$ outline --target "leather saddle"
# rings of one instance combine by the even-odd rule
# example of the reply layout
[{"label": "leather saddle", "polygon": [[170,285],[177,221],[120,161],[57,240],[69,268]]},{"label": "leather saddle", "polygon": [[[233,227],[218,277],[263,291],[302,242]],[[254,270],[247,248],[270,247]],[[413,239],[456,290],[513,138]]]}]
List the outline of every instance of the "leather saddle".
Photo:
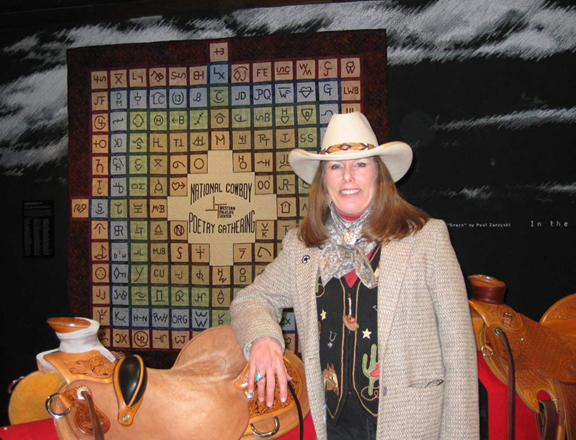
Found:
[{"label": "leather saddle", "polygon": [[[540,432],[541,439],[576,439],[576,293],[568,296],[555,303],[542,317],[539,322],[533,321],[505,304],[503,299],[506,286],[502,281],[483,275],[474,275],[469,277],[474,293],[473,299],[469,301],[477,346],[482,353],[488,366],[499,379],[510,387],[512,394],[515,390],[526,406],[536,414]],[[551,401],[540,401],[538,395],[541,391],[550,395]],[[513,406],[510,410],[509,426],[513,437]],[[513,394],[509,399],[509,404],[513,404]]]},{"label": "leather saddle", "polygon": [[[181,351],[172,368],[167,370],[147,368],[139,356],[129,356],[111,361],[97,349],[81,353],[51,352],[43,355],[43,360],[57,370],[67,383],[47,400],[46,407],[55,420],[55,425],[60,439],[105,439],[230,440],[264,438],[275,439],[298,426],[300,416],[305,417],[309,411],[303,364],[293,353],[286,351],[284,357],[288,372],[292,379],[292,392],[285,403],[280,402],[277,389],[273,406],[269,408],[247,393],[248,366],[230,326],[222,325],[204,331],[192,339]],[[79,318],[53,318],[48,322],[59,334],[72,326],[77,326]]]}]

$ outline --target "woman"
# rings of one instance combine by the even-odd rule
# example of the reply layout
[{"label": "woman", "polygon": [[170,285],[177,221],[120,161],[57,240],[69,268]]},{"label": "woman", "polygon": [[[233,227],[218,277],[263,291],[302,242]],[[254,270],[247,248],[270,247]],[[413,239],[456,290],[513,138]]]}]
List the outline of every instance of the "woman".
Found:
[{"label": "woman", "polygon": [[325,134],[320,155],[297,149],[290,153],[290,163],[296,174],[311,185],[308,214],[299,229],[288,232],[278,256],[254,282],[240,293],[231,306],[232,326],[250,364],[249,391],[254,391],[254,381],[258,381],[258,398],[271,406],[275,385],[279,387],[281,400],[286,400],[288,380],[282,359],[284,343],[279,325],[282,308],[294,307],[301,350],[306,372],[311,412],[318,439],[476,439],[479,435],[476,353],[464,281],[444,223],[429,216],[401,199],[394,185],[408,170],[412,159],[411,147],[398,141],[379,146],[369,123],[361,113],[332,116]]}]

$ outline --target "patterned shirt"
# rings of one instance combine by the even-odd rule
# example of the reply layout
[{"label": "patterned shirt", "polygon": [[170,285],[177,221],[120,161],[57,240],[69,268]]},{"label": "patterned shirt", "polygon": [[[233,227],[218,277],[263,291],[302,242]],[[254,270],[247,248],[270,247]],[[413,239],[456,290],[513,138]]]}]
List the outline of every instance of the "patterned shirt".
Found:
[{"label": "patterned shirt", "polygon": [[[347,285],[345,277],[338,279],[331,279],[324,288],[318,280],[317,295],[317,306],[320,336],[320,355],[323,372],[329,421],[336,423],[347,398],[353,396],[367,416],[376,421],[378,407],[379,385],[379,371],[377,353],[377,286],[370,290],[357,278],[352,286]],[[380,256],[380,246],[378,246],[369,257],[373,270],[377,269]]]}]

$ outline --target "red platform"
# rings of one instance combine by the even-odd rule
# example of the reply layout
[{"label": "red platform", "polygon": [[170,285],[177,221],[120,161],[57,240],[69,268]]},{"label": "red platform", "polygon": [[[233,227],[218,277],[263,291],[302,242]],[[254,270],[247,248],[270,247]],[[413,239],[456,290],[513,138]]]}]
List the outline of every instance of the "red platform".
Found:
[{"label": "red platform", "polygon": [[52,419],[44,420],[0,428],[0,438],[3,440],[59,440],[54,427],[54,423]]},{"label": "red platform", "polygon": [[[478,374],[480,380],[488,392],[488,436],[489,440],[508,440],[508,387],[499,380],[492,372],[489,368],[480,352],[478,352]],[[527,408],[516,394],[515,430],[516,440],[539,440],[539,437],[535,414]]]},{"label": "red platform", "polygon": [[[52,419],[45,420],[0,428],[0,440],[59,440]],[[304,422],[304,439],[309,440],[316,440],[316,437],[311,417],[309,415]],[[299,428],[297,428],[281,437],[277,440],[299,440]]]}]

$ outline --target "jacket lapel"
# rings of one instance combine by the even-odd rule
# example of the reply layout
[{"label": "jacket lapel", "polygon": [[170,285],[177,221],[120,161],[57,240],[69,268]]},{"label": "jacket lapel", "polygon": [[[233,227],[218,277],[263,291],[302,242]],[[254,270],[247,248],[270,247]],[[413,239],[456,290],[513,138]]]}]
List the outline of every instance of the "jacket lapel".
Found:
[{"label": "jacket lapel", "polygon": [[402,286],[407,268],[413,241],[413,237],[408,237],[398,241],[393,241],[382,247],[379,268],[378,295],[378,340],[379,346],[378,350],[380,363],[382,361],[387,345]]},{"label": "jacket lapel", "polygon": [[314,423],[318,438],[321,439],[325,438],[325,431],[324,426],[325,414],[323,405],[324,399],[324,384],[322,378],[320,362],[318,321],[316,299],[316,286],[318,273],[320,250],[316,248],[307,248],[303,245],[296,250],[296,285],[297,293],[294,304],[298,306],[299,310],[297,323],[307,379],[307,386],[310,403],[310,410]]}]

